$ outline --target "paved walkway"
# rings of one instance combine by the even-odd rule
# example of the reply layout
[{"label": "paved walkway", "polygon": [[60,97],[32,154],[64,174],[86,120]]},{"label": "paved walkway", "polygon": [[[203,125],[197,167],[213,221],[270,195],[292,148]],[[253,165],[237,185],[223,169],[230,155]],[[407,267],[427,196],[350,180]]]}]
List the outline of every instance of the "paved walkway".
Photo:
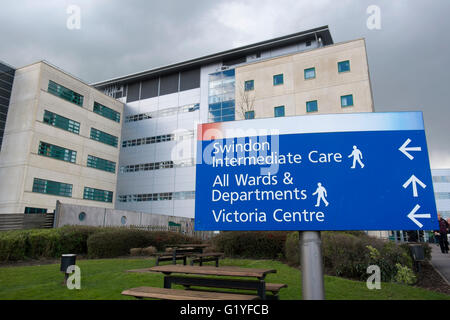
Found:
[{"label": "paved walkway", "polygon": [[446,254],[441,253],[441,251],[439,245],[434,244],[430,244],[432,248],[432,258],[431,262],[434,267],[446,278],[448,283],[450,283],[450,253]]}]

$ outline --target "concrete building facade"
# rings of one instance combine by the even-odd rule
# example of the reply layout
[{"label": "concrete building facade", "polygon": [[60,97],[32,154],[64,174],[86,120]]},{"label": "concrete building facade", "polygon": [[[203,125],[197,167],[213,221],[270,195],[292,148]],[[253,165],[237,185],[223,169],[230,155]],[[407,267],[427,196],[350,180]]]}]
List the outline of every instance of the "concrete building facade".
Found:
[{"label": "concrete building facade", "polygon": [[38,213],[49,212],[55,209],[57,199],[69,203],[114,208],[117,176],[117,165],[119,156],[123,107],[122,103],[108,96],[46,62],[42,61],[16,70],[12,89],[9,109],[0,157],[0,213]]}]

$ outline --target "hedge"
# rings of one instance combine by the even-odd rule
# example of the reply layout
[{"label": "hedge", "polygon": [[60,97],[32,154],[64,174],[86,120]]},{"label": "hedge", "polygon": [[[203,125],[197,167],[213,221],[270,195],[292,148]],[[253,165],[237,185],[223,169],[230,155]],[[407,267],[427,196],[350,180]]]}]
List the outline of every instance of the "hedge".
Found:
[{"label": "hedge", "polygon": [[129,254],[131,248],[142,248],[152,246],[156,247],[159,251],[163,250],[165,245],[187,243],[197,243],[202,242],[195,238],[186,236],[179,233],[159,231],[147,231],[135,229],[106,229],[90,236],[87,242],[88,254],[90,258],[108,258],[126,255]]},{"label": "hedge", "polygon": [[259,258],[278,259],[283,258],[284,249],[287,233],[288,232],[274,231],[251,231],[245,232],[230,231],[226,232],[223,232],[217,236],[212,240],[214,246],[218,251],[222,252],[229,257],[252,258]]},{"label": "hedge", "polygon": [[173,232],[159,232],[122,228],[109,228],[82,226],[66,226],[61,228],[53,229],[17,230],[12,231],[0,232],[0,262],[45,258],[58,258],[64,253],[72,253],[94,257],[115,257],[121,255],[127,255],[132,247],[143,247],[154,246],[162,251],[165,244],[186,243],[196,243],[200,242],[198,239],[192,238]]}]

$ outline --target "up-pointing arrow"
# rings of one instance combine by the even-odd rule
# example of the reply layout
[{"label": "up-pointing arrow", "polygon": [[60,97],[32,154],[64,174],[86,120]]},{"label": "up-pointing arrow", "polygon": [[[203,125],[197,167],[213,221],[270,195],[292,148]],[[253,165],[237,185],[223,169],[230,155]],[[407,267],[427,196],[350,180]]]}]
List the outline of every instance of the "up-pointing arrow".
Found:
[{"label": "up-pointing arrow", "polygon": [[419,222],[416,218],[431,218],[431,215],[429,214],[415,214],[420,208],[421,207],[417,204],[413,209],[407,216],[410,220],[414,222],[419,228],[423,228],[423,224]]},{"label": "up-pointing arrow", "polygon": [[421,151],[421,147],[407,147],[411,141],[412,140],[408,138],[398,150],[402,152],[405,155],[411,160],[415,159],[414,158],[408,151]]},{"label": "up-pointing arrow", "polygon": [[418,183],[422,188],[426,188],[426,185],[421,181],[414,175],[413,175],[403,184],[403,188],[405,188],[405,189],[411,184],[412,184],[413,194],[414,197],[418,197],[417,186]]}]

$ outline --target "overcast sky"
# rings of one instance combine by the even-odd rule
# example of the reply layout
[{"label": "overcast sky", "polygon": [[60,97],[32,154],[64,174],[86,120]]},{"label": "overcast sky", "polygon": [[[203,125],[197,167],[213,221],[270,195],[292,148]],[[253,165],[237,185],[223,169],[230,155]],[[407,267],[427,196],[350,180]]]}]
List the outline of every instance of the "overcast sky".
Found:
[{"label": "overcast sky", "polygon": [[[0,12],[0,59],[14,66],[19,67],[44,59],[89,83],[100,81],[185,60],[324,25],[329,26],[335,43],[358,38],[366,38],[370,73],[376,111],[396,111],[419,110],[424,112],[426,130],[432,168],[450,168],[450,20],[450,0],[389,0],[385,1],[345,0],[276,0],[223,1],[207,0],[152,1],[78,0],[3,0]],[[369,16],[366,11],[370,5],[377,5],[381,11],[381,30],[369,30],[366,23]],[[80,29],[67,29],[67,20],[72,16],[66,12],[70,4],[80,7]]]}]

